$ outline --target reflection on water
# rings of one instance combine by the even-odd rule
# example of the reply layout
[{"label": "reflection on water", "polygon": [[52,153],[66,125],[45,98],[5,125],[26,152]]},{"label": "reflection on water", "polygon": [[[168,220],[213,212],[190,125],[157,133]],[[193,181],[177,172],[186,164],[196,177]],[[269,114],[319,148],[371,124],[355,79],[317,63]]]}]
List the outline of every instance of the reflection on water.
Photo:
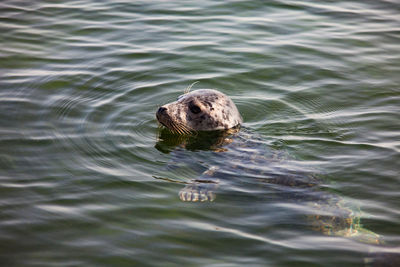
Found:
[{"label": "reflection on water", "polygon": [[[169,1],[25,1],[5,0],[0,3],[0,232],[0,262],[5,266],[153,266],[176,265],[199,266],[337,265],[350,266],[389,264],[398,265],[400,240],[399,183],[400,137],[398,123],[400,96],[398,91],[400,63],[399,31],[399,4],[395,1],[258,1],[188,1],[184,3]],[[194,88],[215,88],[231,96],[243,116],[244,126],[235,136],[216,133],[182,138],[158,129],[154,113],[158,107],[175,99],[194,81],[200,81]],[[214,202],[193,203],[180,201],[178,192],[197,178],[213,179],[216,174],[219,179]],[[384,243],[377,245],[347,237],[322,234],[331,225],[353,226],[353,230],[367,229],[381,237]],[[297,187],[278,183],[284,179],[285,183],[296,182]],[[208,171],[214,166],[220,166],[212,176]]]},{"label": "reflection on water", "polygon": [[232,142],[231,135],[239,132],[241,128],[237,127],[237,128],[230,129],[227,131],[198,132],[187,135],[174,134],[166,128],[162,128],[158,135],[158,141],[155,146],[156,149],[164,153],[168,153],[172,150],[179,146],[188,150],[192,151],[205,150],[209,150],[219,152],[224,150],[223,146]]}]

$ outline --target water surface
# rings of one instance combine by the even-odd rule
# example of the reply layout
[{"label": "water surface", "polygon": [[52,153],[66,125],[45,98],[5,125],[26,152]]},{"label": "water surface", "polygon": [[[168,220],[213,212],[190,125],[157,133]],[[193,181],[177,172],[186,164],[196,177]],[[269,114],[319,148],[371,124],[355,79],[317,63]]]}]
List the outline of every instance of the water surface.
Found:
[{"label": "water surface", "polygon": [[[400,103],[400,5],[395,1],[232,1],[29,1],[5,0],[0,3],[0,263],[5,266],[232,266],[283,266],[295,264],[299,266],[361,266],[374,254],[378,260],[394,263],[400,251],[400,206],[399,195],[400,125],[399,121]],[[304,210],[270,194],[270,188],[264,185],[255,190],[251,175],[225,183],[221,193],[213,203],[182,203],[177,196],[182,184],[195,178],[211,164],[209,150],[179,148],[160,150],[158,146],[160,132],[154,114],[158,106],[174,100],[194,81],[199,81],[194,88],[215,88],[231,96],[243,116],[245,129],[259,137],[263,145],[288,154],[308,172],[312,170],[321,180],[321,186],[350,203],[358,210],[364,227],[382,236],[386,244],[378,245],[359,242],[350,238],[329,236],[309,229],[306,220],[301,220]]]}]

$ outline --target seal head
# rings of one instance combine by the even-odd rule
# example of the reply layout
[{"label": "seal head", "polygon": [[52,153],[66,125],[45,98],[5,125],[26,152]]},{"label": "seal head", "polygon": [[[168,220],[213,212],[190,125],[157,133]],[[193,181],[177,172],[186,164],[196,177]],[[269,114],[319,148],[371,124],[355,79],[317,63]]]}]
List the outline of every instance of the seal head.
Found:
[{"label": "seal head", "polygon": [[156,117],[159,122],[173,132],[181,134],[189,133],[193,131],[203,131],[226,130],[242,124],[242,118],[236,106],[228,96],[218,91],[210,89],[201,89],[179,96],[177,101],[161,106],[156,113]]}]

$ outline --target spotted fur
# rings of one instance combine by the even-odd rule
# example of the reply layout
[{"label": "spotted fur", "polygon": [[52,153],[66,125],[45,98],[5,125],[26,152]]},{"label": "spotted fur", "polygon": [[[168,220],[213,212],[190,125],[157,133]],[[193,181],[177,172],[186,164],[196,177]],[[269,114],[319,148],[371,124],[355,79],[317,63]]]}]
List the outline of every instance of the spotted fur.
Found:
[{"label": "spotted fur", "polygon": [[157,110],[156,114],[157,120],[163,125],[172,131],[178,133],[183,134],[194,131],[226,130],[242,124],[242,118],[236,106],[228,96],[218,91],[210,89],[200,89],[180,96],[177,101],[164,105]]}]

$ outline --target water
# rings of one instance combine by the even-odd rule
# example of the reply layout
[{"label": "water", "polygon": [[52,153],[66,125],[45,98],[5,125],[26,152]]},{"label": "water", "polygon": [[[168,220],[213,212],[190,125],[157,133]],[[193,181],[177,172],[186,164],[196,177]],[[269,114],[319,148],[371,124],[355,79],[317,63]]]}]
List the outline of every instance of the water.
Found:
[{"label": "water", "polygon": [[[282,266],[295,264],[299,266],[361,266],[371,258],[396,265],[400,250],[399,168],[400,152],[400,45],[400,4],[394,0],[368,1],[154,1],[28,1],[5,0],[0,3],[0,261],[2,266],[190,266]],[[307,220],[301,220],[304,210],[282,198],[271,196],[268,184],[253,191],[255,180],[249,175],[231,182],[224,181],[220,196],[212,203],[193,204],[180,201],[177,195],[183,184],[200,175],[212,162],[207,160],[212,151],[169,147],[164,150],[157,146],[159,133],[154,114],[158,106],[175,99],[193,81],[200,81],[194,88],[215,88],[231,96],[244,118],[244,127],[273,148],[288,154],[306,169],[321,177],[321,186],[360,209],[362,226],[380,235],[386,243],[378,245],[359,242],[350,238],[329,236],[309,229]],[[191,160],[180,160],[179,156],[185,156]]]}]

